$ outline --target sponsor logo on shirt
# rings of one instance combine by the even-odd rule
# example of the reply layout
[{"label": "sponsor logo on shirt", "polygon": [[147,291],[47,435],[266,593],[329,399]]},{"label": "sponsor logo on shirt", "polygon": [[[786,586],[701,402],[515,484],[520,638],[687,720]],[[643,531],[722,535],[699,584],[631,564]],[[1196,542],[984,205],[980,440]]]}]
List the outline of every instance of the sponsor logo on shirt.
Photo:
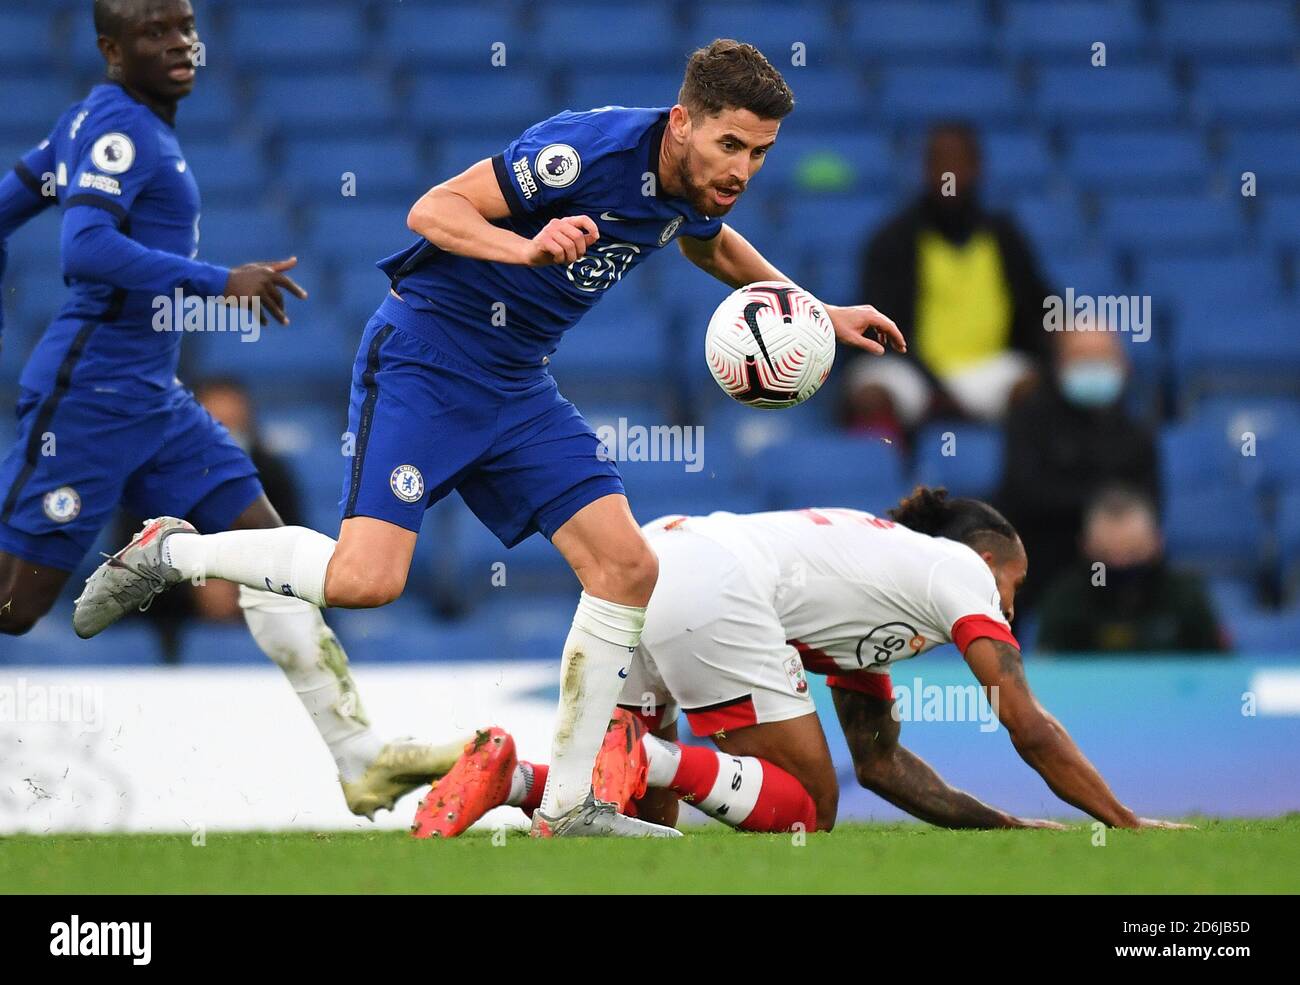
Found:
[{"label": "sponsor logo on shirt", "polygon": [[566,267],[566,273],[571,282],[579,289],[585,292],[603,291],[618,281],[630,267],[640,250],[636,245],[625,243],[596,244],[594,251],[588,253]]},{"label": "sponsor logo on shirt", "polygon": [[516,161],[512,167],[521,192],[526,200],[530,200],[533,195],[537,193],[538,189],[527,159],[523,157]]},{"label": "sponsor logo on shirt", "polygon": [[79,180],[79,186],[119,197],[122,193],[119,181],[114,178],[89,172],[83,172]]},{"label": "sponsor logo on shirt", "polygon": [[576,182],[581,170],[580,157],[574,148],[566,144],[551,144],[543,148],[534,159],[537,173],[541,181],[551,187],[560,188],[566,187]]},{"label": "sponsor logo on shirt", "polygon": [[104,135],[97,139],[92,147],[91,154],[92,161],[99,170],[108,174],[120,174],[130,169],[134,162],[136,152],[133,143],[127,135],[119,132],[113,132]]}]

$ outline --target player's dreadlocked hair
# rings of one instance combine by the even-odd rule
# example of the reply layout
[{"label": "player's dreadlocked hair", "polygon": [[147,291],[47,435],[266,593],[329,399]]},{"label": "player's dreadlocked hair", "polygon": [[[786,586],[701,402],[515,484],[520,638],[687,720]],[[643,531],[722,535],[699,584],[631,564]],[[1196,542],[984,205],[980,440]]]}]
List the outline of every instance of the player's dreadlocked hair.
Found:
[{"label": "player's dreadlocked hair", "polygon": [[1017,531],[997,510],[982,501],[969,498],[950,498],[946,489],[919,486],[888,513],[894,521],[917,532],[949,539],[965,544],[978,551],[988,550],[998,555],[1004,554],[1018,539]]},{"label": "player's dreadlocked hair", "polygon": [[714,116],[729,108],[749,110],[762,119],[781,120],[792,111],[794,104],[793,94],[781,75],[758,49],[749,44],[729,39],[717,39],[706,47],[698,49],[690,56],[678,100],[693,115]]}]

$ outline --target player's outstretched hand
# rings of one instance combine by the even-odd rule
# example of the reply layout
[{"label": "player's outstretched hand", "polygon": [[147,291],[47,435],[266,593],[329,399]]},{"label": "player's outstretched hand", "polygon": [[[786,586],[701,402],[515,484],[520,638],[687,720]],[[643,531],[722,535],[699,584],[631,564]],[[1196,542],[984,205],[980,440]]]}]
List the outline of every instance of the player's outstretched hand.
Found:
[{"label": "player's outstretched hand", "polygon": [[586,214],[553,219],[530,241],[531,251],[526,263],[531,266],[542,266],[572,263],[584,255],[588,248],[599,239],[599,231],[594,221]]},{"label": "player's outstretched hand", "polygon": [[842,343],[878,355],[885,354],[887,341],[899,353],[907,351],[906,341],[894,321],[870,305],[842,306],[829,306],[825,307],[831,319],[838,340]]},{"label": "player's outstretched hand", "polygon": [[1026,829],[1035,829],[1066,830],[1067,826],[1061,823],[1045,819],[1025,818],[1015,818],[1015,827]]},{"label": "player's outstretched hand", "polygon": [[1143,829],[1148,828],[1175,830],[1197,830],[1195,825],[1158,819],[1146,818],[1138,818],[1138,827]]},{"label": "player's outstretched hand", "polygon": [[[240,298],[259,298],[261,303],[281,325],[286,325],[290,322],[285,310],[285,301],[282,289],[303,301],[308,297],[307,292],[284,272],[297,266],[297,257],[292,257],[282,260],[248,263],[231,269],[225,289],[226,296]],[[261,318],[262,324],[266,324],[266,318],[264,313]]]}]

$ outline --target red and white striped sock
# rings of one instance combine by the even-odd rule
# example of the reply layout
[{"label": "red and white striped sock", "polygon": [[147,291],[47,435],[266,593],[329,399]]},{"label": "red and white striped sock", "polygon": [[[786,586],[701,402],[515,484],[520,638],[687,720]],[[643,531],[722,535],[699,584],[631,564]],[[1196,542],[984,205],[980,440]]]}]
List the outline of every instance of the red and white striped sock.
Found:
[{"label": "red and white striped sock", "polygon": [[[648,759],[648,784],[657,787],[667,786],[686,801],[715,819],[742,830],[758,832],[785,832],[800,822],[808,832],[816,829],[816,809],[812,798],[794,776],[770,762],[754,757],[736,757],[705,748],[667,742],[647,735],[643,740]],[[674,765],[671,779],[665,780]]]},{"label": "red and white striped sock", "polygon": [[548,774],[548,766],[520,760],[517,764],[512,779],[510,791],[505,802],[507,805],[520,807],[530,819],[534,811],[540,805]]}]

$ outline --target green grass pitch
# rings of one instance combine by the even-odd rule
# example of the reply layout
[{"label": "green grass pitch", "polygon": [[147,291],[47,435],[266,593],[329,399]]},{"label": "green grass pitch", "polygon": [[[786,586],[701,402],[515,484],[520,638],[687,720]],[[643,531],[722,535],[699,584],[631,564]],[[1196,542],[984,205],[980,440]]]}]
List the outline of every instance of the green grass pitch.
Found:
[{"label": "green grass pitch", "polygon": [[1081,824],[1067,831],[952,832],[917,824],[847,824],[830,833],[808,835],[801,846],[789,835],[741,835],[713,825],[674,841],[585,840],[538,842],[514,832],[505,837],[475,834],[448,842],[415,841],[403,833],[265,833],[209,834],[203,847],[192,846],[189,835],[14,836],[0,839],[0,893],[528,893],[532,892],[695,893],[1295,893],[1300,887],[1300,814],[1265,820],[1200,821],[1197,831],[1105,831],[1106,845],[1094,847],[1091,827]]}]

